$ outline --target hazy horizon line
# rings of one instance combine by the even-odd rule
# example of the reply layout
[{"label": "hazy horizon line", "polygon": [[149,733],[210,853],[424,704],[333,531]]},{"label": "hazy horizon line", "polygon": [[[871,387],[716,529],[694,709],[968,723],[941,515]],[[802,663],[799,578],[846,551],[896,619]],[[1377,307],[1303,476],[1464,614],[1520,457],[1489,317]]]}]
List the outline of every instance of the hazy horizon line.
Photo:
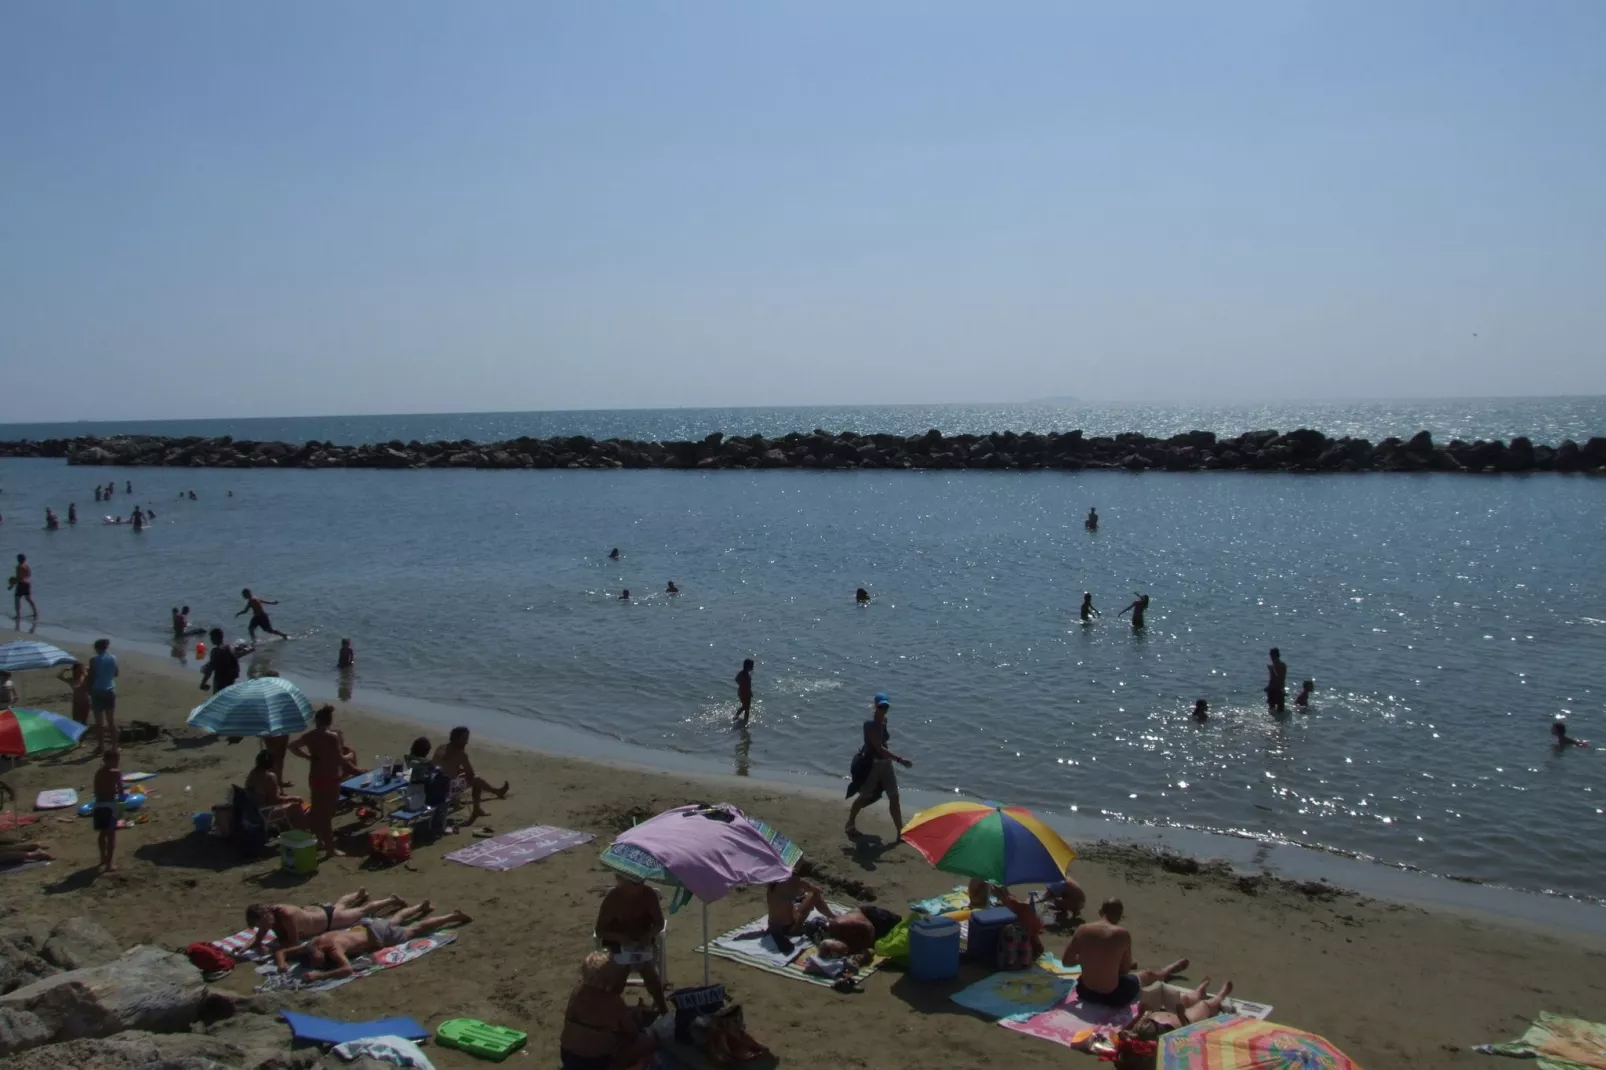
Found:
[{"label": "hazy horizon line", "polygon": [[983,401],[793,404],[635,406],[395,412],[337,412],[298,414],[178,416],[132,416],[105,418],[47,419],[0,422],[0,428],[48,425],[145,423],[213,423],[221,421],[267,421],[305,419],[443,417],[622,412],[658,412],[770,410],[1016,407],[1100,408],[1121,406],[1227,408],[1251,408],[1270,405],[1303,405],[1313,408],[1352,404],[1499,401],[1571,400],[1606,397],[1606,394],[1584,393],[1577,394],[1360,396],[1322,399],[1270,398],[1249,401],[1201,400],[1078,399],[1066,402],[1052,398]]}]

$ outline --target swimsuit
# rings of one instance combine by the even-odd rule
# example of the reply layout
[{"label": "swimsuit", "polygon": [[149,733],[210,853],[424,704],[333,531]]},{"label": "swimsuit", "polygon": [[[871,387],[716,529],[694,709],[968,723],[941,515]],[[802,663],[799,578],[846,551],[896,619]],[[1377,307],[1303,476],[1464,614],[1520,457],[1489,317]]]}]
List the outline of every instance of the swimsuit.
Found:
[{"label": "swimsuit", "polygon": [[118,813],[118,805],[114,802],[103,802],[97,801],[92,812],[92,826],[95,831],[113,830],[117,827]]},{"label": "swimsuit", "polygon": [[1126,1007],[1138,999],[1141,992],[1141,986],[1136,974],[1123,974],[1113,991],[1100,993],[1087,988],[1081,980],[1077,981],[1075,993],[1083,1002],[1112,1007]]},{"label": "swimsuit", "polygon": [[362,922],[362,927],[366,929],[375,943],[381,948],[394,946],[404,943],[409,939],[405,926],[381,919],[368,918]]}]

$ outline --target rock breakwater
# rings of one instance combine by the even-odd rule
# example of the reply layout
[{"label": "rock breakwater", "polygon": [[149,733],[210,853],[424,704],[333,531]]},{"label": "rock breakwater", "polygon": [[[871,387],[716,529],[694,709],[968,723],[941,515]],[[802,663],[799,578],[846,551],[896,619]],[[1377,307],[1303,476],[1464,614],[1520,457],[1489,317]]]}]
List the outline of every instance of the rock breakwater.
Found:
[{"label": "rock breakwater", "polygon": [[1098,469],[1186,471],[1413,472],[1506,473],[1536,471],[1606,473],[1606,436],[1538,446],[1527,439],[1436,443],[1426,430],[1406,439],[1329,438],[1317,430],[1301,429],[1285,433],[1265,429],[1225,439],[1201,430],[1158,439],[1134,433],[1089,437],[1080,432],[944,436],[938,429],[915,436],[816,431],[775,437],[710,435],[697,441],[646,442],[583,437],[521,438],[487,444],[470,441],[394,442],[347,445],[313,441],[300,444],[195,437],[123,436],[0,442],[0,457],[62,458],[72,465],[256,468],[722,469]]}]

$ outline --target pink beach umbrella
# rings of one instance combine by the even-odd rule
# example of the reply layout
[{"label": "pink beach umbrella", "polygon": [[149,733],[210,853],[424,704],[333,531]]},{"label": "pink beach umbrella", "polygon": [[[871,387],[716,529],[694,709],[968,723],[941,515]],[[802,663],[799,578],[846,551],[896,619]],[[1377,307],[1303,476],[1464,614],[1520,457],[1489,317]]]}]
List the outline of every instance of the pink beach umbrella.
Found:
[{"label": "pink beach umbrella", "polygon": [[634,877],[661,881],[666,877],[681,885],[703,903],[703,942],[705,958],[705,984],[709,977],[708,903],[722,898],[736,887],[767,884],[788,879],[792,870],[775,845],[736,807],[723,804],[716,806],[685,806],[668,810],[622,833],[604,853],[603,864]]}]

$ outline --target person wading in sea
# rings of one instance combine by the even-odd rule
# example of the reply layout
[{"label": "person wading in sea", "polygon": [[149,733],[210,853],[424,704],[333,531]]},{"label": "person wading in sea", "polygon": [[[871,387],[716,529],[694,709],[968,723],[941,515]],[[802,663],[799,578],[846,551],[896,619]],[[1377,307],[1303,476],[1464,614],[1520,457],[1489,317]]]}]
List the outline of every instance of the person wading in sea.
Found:
[{"label": "person wading in sea", "polygon": [[291,637],[273,628],[265,606],[279,604],[275,601],[267,600],[254,595],[248,587],[241,592],[246,601],[245,607],[234,615],[238,617],[250,613],[248,632],[251,642],[256,643],[257,631],[261,630],[287,640]]},{"label": "person wading in sea", "polygon": [[1127,612],[1132,612],[1132,628],[1137,631],[1145,627],[1144,617],[1150,601],[1148,594],[1137,594],[1133,603],[1121,611],[1119,615],[1124,616]]},{"label": "person wading in sea", "polygon": [[1279,648],[1271,648],[1269,653],[1268,678],[1265,691],[1269,712],[1275,715],[1286,715],[1286,692],[1287,664],[1281,660]]}]

